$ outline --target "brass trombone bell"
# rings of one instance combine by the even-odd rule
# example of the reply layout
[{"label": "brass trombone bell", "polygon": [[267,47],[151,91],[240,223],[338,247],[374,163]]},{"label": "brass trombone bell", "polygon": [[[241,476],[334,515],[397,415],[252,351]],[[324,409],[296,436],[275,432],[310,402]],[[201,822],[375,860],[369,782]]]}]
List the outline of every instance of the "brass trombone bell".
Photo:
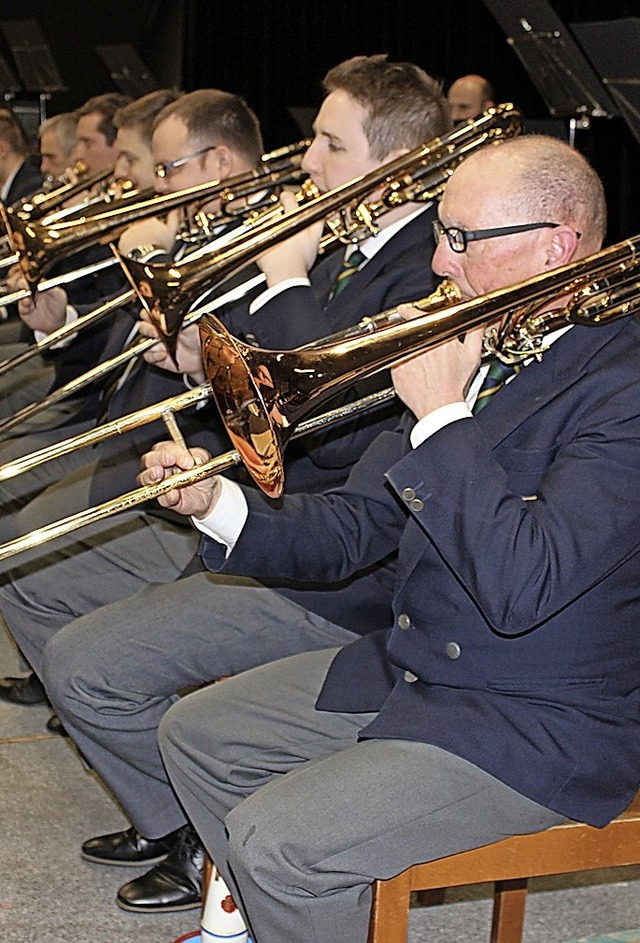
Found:
[{"label": "brass trombone bell", "polygon": [[[354,352],[360,350],[370,337],[377,337],[382,328],[371,331],[372,321],[338,335],[335,343],[318,341],[293,351],[269,351],[246,344],[231,335],[218,319],[206,314],[200,322],[200,330],[204,368],[222,419],[233,444],[256,483],[268,496],[276,498],[282,493],[284,482],[283,453],[290,435],[301,418],[341,390],[353,384],[364,371],[356,364]],[[430,296],[414,303],[434,325],[439,324],[437,312],[445,311],[461,297],[458,286],[446,279]],[[408,324],[397,315],[397,308],[378,316],[378,324],[398,324],[398,329]],[[392,344],[393,355],[374,369],[380,370],[402,354],[402,347],[394,340]],[[369,363],[367,373],[374,372]]]},{"label": "brass trombone bell", "polygon": [[[102,361],[86,372],[54,390],[43,399],[26,405],[12,416],[0,422],[0,436],[55,404],[77,393],[84,388],[101,380],[106,376],[162,341],[158,338],[142,338],[107,361]],[[32,356],[49,348],[74,332],[84,329],[135,298],[135,292],[131,291],[114,298],[75,321],[59,329],[9,360],[0,363],[0,375],[27,361]],[[189,312],[185,319],[185,326],[195,323],[206,311],[211,311],[237,300],[265,280],[261,273],[236,286],[217,298]]]}]

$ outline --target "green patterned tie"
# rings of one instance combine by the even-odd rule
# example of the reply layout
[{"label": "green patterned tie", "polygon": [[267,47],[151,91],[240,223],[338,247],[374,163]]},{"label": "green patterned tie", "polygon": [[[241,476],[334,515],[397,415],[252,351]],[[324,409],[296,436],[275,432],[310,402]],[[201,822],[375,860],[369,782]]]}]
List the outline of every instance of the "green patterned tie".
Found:
[{"label": "green patterned tie", "polygon": [[509,378],[519,372],[521,368],[521,364],[506,364],[494,358],[482,383],[472,411],[474,415],[483,409],[488,403],[491,397],[503,387]]},{"label": "green patterned tie", "polygon": [[330,300],[334,298],[344,290],[351,279],[365,260],[365,255],[358,248],[347,256],[346,253],[332,289],[330,296]]}]

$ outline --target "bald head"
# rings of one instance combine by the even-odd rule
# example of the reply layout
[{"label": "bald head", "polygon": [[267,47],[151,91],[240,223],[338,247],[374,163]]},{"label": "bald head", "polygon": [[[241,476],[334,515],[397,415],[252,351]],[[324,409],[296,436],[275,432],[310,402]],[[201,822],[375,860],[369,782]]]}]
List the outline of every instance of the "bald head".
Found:
[{"label": "bald head", "polygon": [[447,96],[451,111],[451,116],[454,122],[475,118],[491,107],[495,105],[494,98],[495,94],[491,85],[488,80],[479,75],[469,74],[457,79],[452,85]]},{"label": "bald head", "polygon": [[601,180],[586,159],[576,150],[557,138],[540,135],[525,135],[500,144],[483,148],[464,161],[454,173],[447,187],[452,184],[461,197],[473,190],[477,199],[489,204],[496,220],[530,222],[544,220],[569,226],[580,234],[577,256],[584,256],[599,250],[603,241],[606,227],[606,204]]}]

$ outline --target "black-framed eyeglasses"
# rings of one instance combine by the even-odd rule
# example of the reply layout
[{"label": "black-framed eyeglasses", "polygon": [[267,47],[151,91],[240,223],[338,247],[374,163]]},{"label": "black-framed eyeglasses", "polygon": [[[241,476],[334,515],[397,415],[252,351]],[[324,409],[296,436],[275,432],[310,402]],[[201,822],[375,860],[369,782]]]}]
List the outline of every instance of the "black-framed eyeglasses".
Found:
[{"label": "black-framed eyeglasses", "polygon": [[[463,254],[466,250],[469,242],[520,233],[543,228],[557,228],[562,224],[551,222],[544,222],[528,223],[504,227],[473,230],[465,230],[458,227],[445,227],[440,220],[435,219],[433,223],[435,241],[438,245],[445,235],[452,251]],[[579,239],[581,234],[576,233]]]},{"label": "black-framed eyeglasses", "polygon": [[197,151],[185,156],[169,162],[156,164],[154,168],[154,173],[157,178],[166,178],[173,170],[206,153],[217,148],[219,145],[211,145],[202,148]]}]

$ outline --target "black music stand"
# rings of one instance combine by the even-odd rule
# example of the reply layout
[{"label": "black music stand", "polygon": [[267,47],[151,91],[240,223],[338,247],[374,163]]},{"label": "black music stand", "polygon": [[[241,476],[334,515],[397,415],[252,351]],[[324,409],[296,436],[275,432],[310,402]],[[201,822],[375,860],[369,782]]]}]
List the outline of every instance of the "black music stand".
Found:
[{"label": "black music stand", "polygon": [[611,21],[599,21],[571,24],[572,30],[594,67],[614,102],[620,115],[625,121],[635,138],[640,144],[640,18],[629,17]]},{"label": "black music stand", "polygon": [[546,0],[484,0],[485,4],[507,36],[507,41],[515,51],[553,116],[570,119],[569,141],[573,146],[576,128],[587,128],[591,117],[610,117],[617,114],[617,108],[596,72],[558,16]]},{"label": "black music stand", "polygon": [[16,92],[20,90],[22,86],[3,56],[0,54],[0,93],[6,101],[14,97]]},{"label": "black music stand", "polygon": [[134,48],[127,44],[114,44],[97,46],[96,51],[107,68],[114,83],[122,93],[133,98],[140,97],[159,88],[158,84]]},{"label": "black music stand", "polygon": [[44,121],[47,101],[53,92],[64,91],[68,88],[64,84],[50,49],[36,20],[31,18],[25,20],[1,21],[0,27],[10,47],[17,70],[25,88],[30,91],[38,93],[40,100],[40,118]]}]

